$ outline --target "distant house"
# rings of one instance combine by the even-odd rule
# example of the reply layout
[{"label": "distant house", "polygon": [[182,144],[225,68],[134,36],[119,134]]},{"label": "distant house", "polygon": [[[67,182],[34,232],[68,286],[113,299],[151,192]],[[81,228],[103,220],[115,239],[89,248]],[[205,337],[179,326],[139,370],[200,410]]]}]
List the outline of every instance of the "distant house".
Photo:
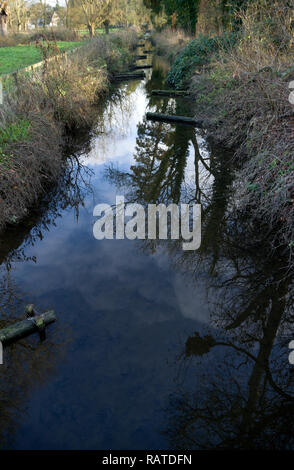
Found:
[{"label": "distant house", "polygon": [[55,11],[52,16],[51,20],[49,24],[49,27],[54,27],[52,28],[60,26],[61,21],[59,16]]},{"label": "distant house", "polygon": [[27,22],[26,24],[26,28],[27,30],[31,30],[35,29],[36,25],[35,27],[35,24],[30,23],[32,22]]}]

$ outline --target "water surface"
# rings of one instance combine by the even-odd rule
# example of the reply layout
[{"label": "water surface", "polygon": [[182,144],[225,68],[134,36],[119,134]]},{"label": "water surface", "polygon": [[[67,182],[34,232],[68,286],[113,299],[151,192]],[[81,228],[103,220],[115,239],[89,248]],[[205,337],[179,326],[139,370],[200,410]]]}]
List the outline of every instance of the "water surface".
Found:
[{"label": "water surface", "polygon": [[[292,279],[283,271],[285,252],[271,253],[267,238],[252,227],[246,219],[235,215],[230,200],[234,171],[232,155],[208,142],[205,133],[190,127],[148,122],[145,117],[147,111],[192,115],[191,103],[185,99],[159,99],[151,96],[151,90],[163,87],[168,65],[154,57],[154,67],[145,80],[121,85],[97,113],[97,125],[77,148],[60,184],[22,226],[8,231],[1,243],[0,256],[2,262],[0,288],[1,325],[23,317],[24,305],[33,302],[40,311],[54,308],[58,322],[48,328],[46,341],[40,342],[37,334],[5,349],[5,363],[0,372],[1,446],[8,449],[172,449],[251,448],[292,448],[293,374],[288,362],[288,344],[293,328],[291,287]],[[122,195],[129,201],[142,203],[197,202],[203,205],[203,237],[201,249],[196,252],[183,252],[181,243],[174,241],[95,240],[93,236],[93,207],[99,203],[114,204],[116,195]]]}]

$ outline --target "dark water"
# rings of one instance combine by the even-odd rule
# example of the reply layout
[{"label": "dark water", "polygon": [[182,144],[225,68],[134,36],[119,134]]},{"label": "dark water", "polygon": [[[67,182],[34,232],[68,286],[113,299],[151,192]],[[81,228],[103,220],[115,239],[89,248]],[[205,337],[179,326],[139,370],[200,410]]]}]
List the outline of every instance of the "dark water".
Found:
[{"label": "dark water", "polygon": [[[1,243],[0,258],[2,262],[0,284],[1,327],[22,317],[26,303],[33,303],[40,311],[54,308],[59,321],[47,329],[47,340],[41,343],[36,335],[5,349],[4,365],[0,366],[0,438],[2,447],[9,449],[134,449],[293,448],[293,369],[288,360],[288,342],[293,339],[292,279],[284,269],[287,254],[281,249],[272,254],[268,234],[260,227],[256,228],[234,210],[230,197],[235,167],[231,155],[207,141],[205,134],[192,128],[145,121],[146,110],[188,115],[193,113],[189,100],[158,99],[150,96],[151,89],[163,88],[167,65],[154,57],[154,68],[145,81],[120,86],[98,114],[96,127],[91,136],[77,146],[58,187],[22,226],[8,231]],[[143,203],[197,202],[203,205],[202,247],[196,252],[183,252],[181,243],[174,241],[95,240],[93,236],[93,208],[98,202],[115,204],[115,196],[123,193],[128,201]]]}]

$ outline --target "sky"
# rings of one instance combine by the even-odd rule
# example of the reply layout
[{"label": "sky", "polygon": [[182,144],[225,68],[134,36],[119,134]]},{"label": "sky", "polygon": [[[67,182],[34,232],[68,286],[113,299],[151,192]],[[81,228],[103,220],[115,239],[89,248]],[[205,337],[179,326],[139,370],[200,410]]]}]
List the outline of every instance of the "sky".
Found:
[{"label": "sky", "polygon": [[[56,0],[47,0],[47,2],[50,6],[54,7],[56,4]],[[63,0],[59,0],[58,2],[60,6],[64,6],[65,5],[65,1]]]}]

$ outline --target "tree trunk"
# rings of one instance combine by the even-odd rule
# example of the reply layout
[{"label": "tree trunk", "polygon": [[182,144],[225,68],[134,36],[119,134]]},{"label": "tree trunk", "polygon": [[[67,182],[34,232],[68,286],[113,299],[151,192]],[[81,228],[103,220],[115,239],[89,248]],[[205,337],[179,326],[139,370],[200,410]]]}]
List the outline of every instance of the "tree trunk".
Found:
[{"label": "tree trunk", "polygon": [[183,116],[169,115],[158,113],[153,113],[149,112],[146,114],[147,120],[150,120],[164,122],[172,122],[180,124],[185,124],[194,126],[199,128],[203,127],[203,120],[201,119],[197,119]]},{"label": "tree trunk", "polygon": [[172,18],[172,25],[171,23],[172,31],[174,32],[176,31],[177,21],[177,13],[173,13]]},{"label": "tree trunk", "polygon": [[89,35],[91,38],[94,37],[95,33],[95,24],[89,24],[88,22],[87,28],[88,26]]},{"label": "tree trunk", "polygon": [[8,36],[8,32],[7,17],[6,15],[0,15],[0,35],[6,37]]},{"label": "tree trunk", "polygon": [[69,29],[70,29],[69,24],[69,12],[70,8],[69,3],[67,0],[65,0],[66,8],[66,13],[65,20],[66,28]]},{"label": "tree trunk", "polygon": [[29,318],[9,326],[0,330],[0,340],[4,345],[16,341],[42,329],[46,326],[56,321],[56,317],[54,311],[49,311],[35,317]]},{"label": "tree trunk", "polygon": [[105,34],[109,34],[109,22],[107,19],[104,23],[105,30]]}]

